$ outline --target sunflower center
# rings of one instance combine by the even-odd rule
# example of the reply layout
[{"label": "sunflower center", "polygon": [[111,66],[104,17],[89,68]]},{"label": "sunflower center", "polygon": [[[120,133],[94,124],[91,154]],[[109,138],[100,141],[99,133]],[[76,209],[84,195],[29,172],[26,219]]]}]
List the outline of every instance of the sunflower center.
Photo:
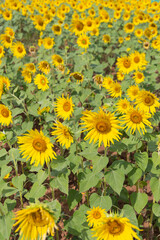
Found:
[{"label": "sunflower center", "polygon": [[109,233],[114,235],[118,234],[123,231],[124,228],[122,224],[119,222],[115,220],[113,222],[109,221],[108,223],[109,227]]},{"label": "sunflower center", "polygon": [[55,29],[54,27],[55,31],[59,32],[60,31],[60,27],[59,26],[55,26]]},{"label": "sunflower center", "polygon": [[138,73],[137,76],[140,80],[142,78],[142,74],[140,73]]},{"label": "sunflower center", "polygon": [[154,99],[151,95],[147,95],[144,99],[144,104],[148,106],[152,106],[154,103]]},{"label": "sunflower center", "polygon": [[63,133],[66,138],[69,139],[70,135],[69,131],[66,129],[65,128]]},{"label": "sunflower center", "polygon": [[2,116],[6,118],[9,117],[9,111],[6,109],[2,109],[1,112]]},{"label": "sunflower center", "polygon": [[127,104],[125,103],[123,103],[122,106],[123,109],[126,109],[127,108]]},{"label": "sunflower center", "polygon": [[137,112],[133,112],[132,114],[131,112],[130,118],[133,123],[140,124],[142,122],[142,118],[141,114]]},{"label": "sunflower center", "polygon": [[107,133],[111,131],[111,125],[109,121],[102,121],[104,120],[100,121],[96,124],[96,128],[99,132],[103,134],[103,133]]},{"label": "sunflower center", "polygon": [[125,68],[129,68],[131,65],[131,61],[129,59],[125,59],[123,63],[123,64]]},{"label": "sunflower center", "polygon": [[84,24],[80,22],[79,21],[76,27],[78,31],[82,31],[84,27]]},{"label": "sunflower center", "polygon": [[35,139],[34,139],[32,144],[33,148],[39,152],[45,152],[47,148],[46,143],[43,139],[39,138]]},{"label": "sunflower center", "polygon": [[6,38],[6,42],[11,43],[11,41],[10,37],[7,36]]},{"label": "sunflower center", "polygon": [[21,53],[23,52],[22,46],[21,48],[20,45],[17,49],[18,52]]},{"label": "sunflower center", "polygon": [[48,225],[49,221],[49,220],[45,213],[43,213],[40,209],[36,212],[32,213],[31,214],[29,217],[29,218],[34,225],[38,227],[42,227]]},{"label": "sunflower center", "polygon": [[99,211],[95,211],[93,214],[93,218],[97,219],[101,218],[101,213]]},{"label": "sunflower center", "polygon": [[132,24],[128,24],[128,29],[132,29],[133,27],[133,25]]},{"label": "sunflower center", "polygon": [[121,89],[121,87],[120,86],[116,86],[114,90],[115,90],[116,93],[119,93]]},{"label": "sunflower center", "polygon": [[43,78],[41,78],[41,84],[44,85],[46,84],[46,80]]},{"label": "sunflower center", "polygon": [[72,76],[77,80],[82,80],[82,76],[76,73]]},{"label": "sunflower center", "polygon": [[61,58],[57,58],[57,62],[60,63],[62,63],[62,59]]},{"label": "sunflower center", "polygon": [[140,60],[138,56],[137,55],[134,59],[135,64],[136,63],[139,63]]},{"label": "sunflower center", "polygon": [[87,42],[84,38],[82,41],[82,45],[83,43],[84,45],[88,43]]},{"label": "sunflower center", "polygon": [[69,110],[70,112],[71,107],[70,102],[65,102],[63,106],[64,111],[68,112]]},{"label": "sunflower center", "polygon": [[0,48],[0,53],[2,53],[2,48]]},{"label": "sunflower center", "polygon": [[43,20],[39,20],[38,23],[38,25],[43,26],[44,23]]}]

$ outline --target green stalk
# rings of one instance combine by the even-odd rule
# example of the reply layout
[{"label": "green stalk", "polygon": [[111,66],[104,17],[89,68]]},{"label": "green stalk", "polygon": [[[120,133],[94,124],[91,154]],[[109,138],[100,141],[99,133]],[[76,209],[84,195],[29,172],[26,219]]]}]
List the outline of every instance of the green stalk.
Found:
[{"label": "green stalk", "polygon": [[4,215],[4,214],[0,206],[0,212],[3,217]]},{"label": "green stalk", "polygon": [[51,174],[51,170],[50,163],[47,164],[48,168],[48,172],[49,180],[49,185],[51,189],[52,194],[52,198],[54,201],[55,198],[54,193],[54,189],[50,186]]},{"label": "green stalk", "polygon": [[56,231],[56,240],[59,240],[59,236],[57,228]]},{"label": "green stalk", "polygon": [[[107,184],[105,180],[105,177],[104,180],[104,196],[106,196],[106,188]],[[105,148],[104,157],[108,156],[107,155],[108,147]],[[107,171],[107,167],[105,167],[104,170],[104,175]]]}]

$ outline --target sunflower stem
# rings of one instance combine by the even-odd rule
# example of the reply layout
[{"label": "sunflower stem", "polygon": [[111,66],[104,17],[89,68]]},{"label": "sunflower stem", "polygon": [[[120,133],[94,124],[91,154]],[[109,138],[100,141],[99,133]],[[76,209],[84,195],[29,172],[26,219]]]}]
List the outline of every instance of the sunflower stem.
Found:
[{"label": "sunflower stem", "polygon": [[54,190],[51,186],[50,184],[51,178],[51,170],[50,163],[47,164],[48,168],[48,172],[49,180],[49,185],[51,189],[52,196],[52,200],[56,199],[55,198],[54,194]]},{"label": "sunflower stem", "polygon": [[4,214],[0,206],[0,213],[3,217],[4,215]]},{"label": "sunflower stem", "polygon": [[19,191],[20,196],[21,208],[23,208],[23,202],[22,193],[23,192]]},{"label": "sunflower stem", "polygon": [[[149,227],[152,228],[153,215],[153,211],[151,210],[150,220]],[[153,205],[155,203],[155,199],[153,197]]]},{"label": "sunflower stem", "polygon": [[[106,190],[107,184],[105,180],[105,177],[104,180],[104,196],[106,196]],[[108,147],[105,148],[104,157],[108,156],[107,155],[108,149]],[[104,170],[104,176],[107,171],[107,167],[105,167]]]},{"label": "sunflower stem", "polygon": [[87,191],[86,193],[87,205],[89,208],[89,192]]},{"label": "sunflower stem", "polygon": [[56,231],[56,240],[59,240],[59,234],[57,228]]}]

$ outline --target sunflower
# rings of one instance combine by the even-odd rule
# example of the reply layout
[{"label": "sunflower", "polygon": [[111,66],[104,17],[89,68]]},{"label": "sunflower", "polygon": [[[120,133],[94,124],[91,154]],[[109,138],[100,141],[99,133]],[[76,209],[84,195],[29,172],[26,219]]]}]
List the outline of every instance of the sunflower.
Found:
[{"label": "sunflower", "polygon": [[149,49],[150,43],[148,42],[144,42],[143,45],[144,50],[145,49]]},{"label": "sunflower", "polygon": [[122,92],[121,87],[121,85],[119,83],[115,82],[113,82],[111,86],[108,90],[110,95],[114,98],[119,97],[121,97]]},{"label": "sunflower", "polygon": [[44,31],[46,27],[46,23],[45,20],[41,15],[37,15],[35,18],[33,23],[34,23],[36,29],[40,31]]},{"label": "sunflower", "polygon": [[121,71],[118,71],[117,74],[117,78],[119,81],[123,81],[125,76]]},{"label": "sunflower", "polygon": [[45,49],[52,49],[53,45],[55,44],[54,39],[54,38],[47,37],[43,39],[43,44]]},{"label": "sunflower", "polygon": [[138,51],[134,51],[136,52],[130,54],[130,57],[133,64],[133,68],[136,70],[140,69],[141,70],[145,69],[145,67],[148,63],[145,59],[145,53],[139,53]]},{"label": "sunflower", "polygon": [[130,98],[132,102],[133,101],[137,98],[139,91],[140,91],[138,86],[137,85],[135,86],[130,86],[128,90],[127,89],[127,94]]},{"label": "sunflower", "polygon": [[128,23],[124,25],[124,30],[126,33],[130,33],[134,31],[134,24],[132,23]]},{"label": "sunflower", "polygon": [[12,28],[8,27],[6,27],[5,32],[5,34],[12,38],[13,40],[14,38],[14,36],[15,34]]},{"label": "sunflower", "polygon": [[73,105],[72,99],[71,97],[70,99],[68,94],[66,99],[63,94],[62,97],[57,98],[55,109],[55,111],[58,117],[60,117],[64,119],[64,120],[68,118],[68,121],[72,115],[73,111],[74,103]]},{"label": "sunflower", "polygon": [[77,81],[77,83],[82,83],[84,79],[84,78],[83,74],[82,74],[78,72],[74,72],[70,74],[70,77],[73,79]]},{"label": "sunflower", "polygon": [[14,56],[18,58],[22,58],[26,55],[26,51],[24,47],[23,43],[19,42],[15,42],[11,48],[12,53],[13,51],[13,56]]},{"label": "sunflower", "polygon": [[102,142],[103,142],[104,146],[110,146],[110,142],[114,144],[114,139],[118,141],[121,138],[118,136],[122,134],[117,130],[121,128],[119,125],[120,122],[117,120],[113,113],[107,112],[109,113],[105,113],[101,108],[98,113],[89,111],[87,110],[84,112],[82,117],[81,120],[84,121],[84,122],[80,124],[85,126],[83,127],[87,129],[83,131],[89,131],[84,139],[85,140],[86,140],[90,139],[89,143],[91,143],[93,141],[94,143],[98,141],[99,141],[98,146],[99,148]]},{"label": "sunflower", "polygon": [[143,34],[143,30],[141,29],[136,29],[134,33],[136,37],[140,38]]},{"label": "sunflower", "polygon": [[137,84],[138,84],[144,81],[144,74],[142,72],[136,71],[134,74],[133,78]]},{"label": "sunflower", "polygon": [[41,110],[40,106],[37,111],[39,115],[41,115],[45,112],[49,112],[50,111],[50,107],[49,106],[47,107],[43,107]]},{"label": "sunflower", "polygon": [[50,209],[49,209],[47,205],[43,203],[32,203],[24,209],[20,210],[15,213],[15,217],[16,223],[12,226],[16,226],[19,225],[16,231],[17,233],[20,229],[20,235],[22,239],[29,240],[46,239],[48,234],[52,236],[54,236],[54,228],[58,229],[55,223],[55,219],[54,212]]},{"label": "sunflower", "polygon": [[104,77],[103,80],[102,86],[108,90],[110,89],[114,81],[113,80],[111,77]]},{"label": "sunflower", "polygon": [[38,89],[41,89],[43,91],[47,90],[49,88],[48,84],[49,82],[46,76],[42,74],[37,74],[34,79],[34,83],[37,85]]},{"label": "sunflower", "polygon": [[87,215],[87,220],[88,224],[91,228],[93,226],[95,227],[101,224],[102,224],[106,217],[106,211],[98,206],[99,207],[92,207],[94,208],[89,210],[91,211],[87,211],[88,217]]},{"label": "sunflower", "polygon": [[59,65],[63,65],[64,63],[64,62],[63,58],[59,55],[56,55],[56,54],[52,56],[53,65],[58,66]]},{"label": "sunflower", "polygon": [[12,114],[10,110],[5,105],[1,104],[0,105],[0,121],[1,125],[5,125],[8,126],[11,122],[12,124]]},{"label": "sunflower", "polygon": [[151,124],[147,119],[151,117],[151,114],[148,113],[143,110],[139,110],[137,106],[136,107],[136,108],[131,107],[122,117],[121,115],[122,122],[125,126],[126,128],[127,126],[127,132],[130,128],[130,133],[133,134],[134,134],[135,131],[138,130],[140,134],[144,133],[146,132],[145,125],[150,126],[148,127],[152,128]]},{"label": "sunflower", "polygon": [[103,42],[106,43],[110,43],[111,39],[109,35],[108,34],[104,34],[106,35],[103,35]]},{"label": "sunflower", "polygon": [[119,37],[118,41],[121,45],[122,44],[124,40],[123,37]]},{"label": "sunflower", "polygon": [[62,29],[60,25],[53,25],[52,27],[52,31],[53,31],[55,35],[61,35],[62,31]]},{"label": "sunflower", "polygon": [[89,47],[90,43],[90,39],[87,35],[83,34],[84,35],[80,35],[77,40],[78,47],[79,45],[82,49],[83,48],[87,49]]},{"label": "sunflower", "polygon": [[92,31],[95,25],[94,26],[94,22],[92,18],[91,17],[87,17],[84,22],[86,30],[87,31]]},{"label": "sunflower", "polygon": [[79,35],[84,33],[85,31],[85,25],[83,21],[78,19],[79,20],[73,20],[71,26],[71,31],[75,33],[75,35]]},{"label": "sunflower", "polygon": [[34,64],[35,63],[29,63],[25,64],[26,71],[27,70],[31,72],[31,73],[35,73],[36,72],[36,68]]},{"label": "sunflower", "polygon": [[53,144],[51,143],[49,138],[45,136],[44,135],[42,131],[39,132],[36,128],[35,130],[31,130],[23,136],[19,136],[18,139],[19,148],[23,158],[27,158],[28,161],[31,157],[31,161],[30,164],[35,164],[33,165],[37,166],[40,164],[42,167],[46,161],[46,165],[47,164],[53,159],[55,159],[55,157],[56,153],[53,150]]},{"label": "sunflower", "polygon": [[10,48],[12,45],[12,38],[5,34],[1,34],[0,37],[0,39],[2,43],[5,48]]},{"label": "sunflower", "polygon": [[145,110],[143,111],[149,112],[153,114],[156,112],[156,107],[160,107],[160,103],[158,102],[158,98],[152,93],[150,91],[142,90],[141,92],[140,90],[136,98],[135,104],[137,104],[137,105],[140,110]]},{"label": "sunflower", "polygon": [[4,47],[2,46],[0,46],[0,57],[1,59],[4,55],[5,51],[4,52]]},{"label": "sunflower", "polygon": [[126,74],[130,73],[133,69],[132,60],[131,58],[126,56],[127,57],[119,57],[117,60],[117,64],[116,62],[118,69],[119,67],[119,71],[120,71],[125,74]]},{"label": "sunflower", "polygon": [[103,76],[101,75],[96,75],[93,77],[95,84],[96,82],[96,86],[97,84],[101,89],[101,87],[103,83]]},{"label": "sunflower", "polygon": [[40,71],[46,74],[49,74],[50,70],[50,64],[46,61],[42,61],[40,62],[38,67]]},{"label": "sunflower", "polygon": [[21,73],[22,73],[22,75],[24,78],[25,82],[30,83],[31,83],[32,79],[32,75],[30,71],[26,69],[23,69]]},{"label": "sunflower", "polygon": [[130,239],[131,240],[135,239],[140,240],[140,239],[137,235],[137,233],[132,229],[140,230],[139,228],[130,223],[129,219],[124,217],[118,216],[115,214],[111,214],[107,217],[106,217],[102,224],[98,226],[93,227],[92,232],[93,230],[93,237],[97,237],[98,240],[122,240],[120,239],[126,240]]},{"label": "sunflower", "polygon": [[56,139],[60,144],[60,145],[64,146],[64,144],[67,149],[70,147],[71,143],[73,143],[73,139],[70,129],[66,126],[61,123],[62,122],[56,121],[58,122],[53,125],[55,126],[51,128],[54,130],[51,134],[54,136],[56,135],[57,136]]},{"label": "sunflower", "polygon": [[120,99],[117,103],[116,108],[117,106],[117,112],[122,113],[122,114],[127,112],[131,106],[130,102],[125,98],[126,99]]},{"label": "sunflower", "polygon": [[3,12],[2,15],[5,20],[8,21],[12,19],[12,12],[7,10]]}]

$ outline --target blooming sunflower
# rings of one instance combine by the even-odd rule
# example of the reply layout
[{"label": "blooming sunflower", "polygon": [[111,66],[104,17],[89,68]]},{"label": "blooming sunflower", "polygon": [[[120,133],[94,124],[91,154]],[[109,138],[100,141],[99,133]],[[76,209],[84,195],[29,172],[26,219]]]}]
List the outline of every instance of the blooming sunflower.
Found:
[{"label": "blooming sunflower", "polygon": [[23,78],[24,76],[24,81],[28,83],[31,83],[32,79],[32,75],[30,71],[26,69],[23,69],[22,72],[21,71]]},{"label": "blooming sunflower", "polygon": [[123,81],[125,76],[121,71],[118,71],[117,74],[117,78],[119,81]]},{"label": "blooming sunflower", "polygon": [[130,128],[130,133],[133,134],[134,134],[135,131],[138,130],[140,134],[144,133],[146,132],[145,125],[150,126],[148,127],[152,128],[151,124],[147,119],[151,117],[151,114],[148,113],[143,110],[139,110],[137,106],[136,108],[131,107],[121,118],[123,120],[122,124],[124,124],[127,128],[127,132]]},{"label": "blooming sunflower", "polygon": [[82,83],[84,79],[84,78],[83,74],[82,74],[78,72],[74,72],[70,74],[70,77],[77,81],[77,83]]},{"label": "blooming sunflower", "polygon": [[124,25],[124,30],[126,33],[130,33],[134,31],[134,24],[132,23],[128,23]]},{"label": "blooming sunflower", "polygon": [[18,41],[19,42],[15,42],[11,48],[11,52],[12,51],[14,56],[18,58],[22,58],[26,55],[26,51],[24,47],[23,43],[22,43]]},{"label": "blooming sunflower", "polygon": [[141,29],[136,29],[134,33],[136,37],[140,38],[143,34],[143,30]]},{"label": "blooming sunflower", "polygon": [[72,142],[73,144],[73,139],[70,129],[66,126],[61,123],[62,122],[57,121],[57,123],[54,123],[54,127],[53,128],[51,128],[55,130],[51,133],[54,137],[55,135],[57,136],[56,139],[62,146],[66,145],[64,146],[68,149],[70,146]]},{"label": "blooming sunflower", "polygon": [[138,108],[147,112],[149,112],[153,114],[156,112],[156,107],[160,107],[160,104],[157,97],[152,93],[150,91],[142,90],[141,92],[140,90],[136,98],[135,104],[137,104]]},{"label": "blooming sunflower", "polygon": [[132,61],[131,58],[126,56],[127,57],[119,57],[117,60],[117,64],[116,62],[118,69],[119,67],[119,71],[120,71],[125,74],[126,74],[130,73],[133,69]]},{"label": "blooming sunflower", "polygon": [[115,82],[113,82],[111,86],[108,90],[110,95],[114,98],[119,97],[121,97],[122,92],[121,85],[119,83]]},{"label": "blooming sunflower", "polygon": [[58,66],[59,65],[63,65],[64,63],[64,62],[63,58],[59,55],[56,55],[56,54],[52,56],[53,64],[53,65]]},{"label": "blooming sunflower", "polygon": [[0,46],[0,57],[1,59],[4,55],[5,51],[4,52],[4,47],[2,46]]},{"label": "blooming sunflower", "polygon": [[8,77],[5,77],[0,75],[0,82],[2,82],[3,86],[4,87],[8,90],[9,90],[10,84],[10,79],[9,81]]},{"label": "blooming sunflower", "polygon": [[110,89],[114,81],[113,80],[111,77],[104,77],[103,81],[102,86],[108,90]]},{"label": "blooming sunflower", "polygon": [[136,71],[134,74],[133,78],[137,84],[138,84],[144,81],[144,74],[142,72]]},{"label": "blooming sunflower", "polygon": [[97,237],[98,240],[115,240],[113,239],[119,240],[123,239],[124,240],[133,240],[134,238],[138,240],[140,240],[140,239],[137,235],[137,234],[133,229],[139,230],[140,232],[140,229],[132,224],[130,222],[128,218],[122,217],[116,215],[110,214],[103,222],[101,225],[93,227],[92,232],[93,230],[93,237]]},{"label": "blooming sunflower", "polygon": [[27,160],[31,158],[31,160],[30,164],[36,163],[33,165],[38,166],[39,164],[43,166],[46,161],[46,165],[47,164],[54,158],[55,158],[56,153],[52,150],[53,145],[48,137],[44,136],[43,132],[41,130],[39,133],[37,129],[33,130],[31,130],[23,136],[19,136],[18,139],[19,148],[23,158],[27,158]]},{"label": "blooming sunflower", "polygon": [[110,43],[111,40],[110,35],[106,34],[104,35],[103,36],[103,42],[106,43]]},{"label": "blooming sunflower", "polygon": [[44,17],[40,16],[42,15],[37,15],[35,18],[33,23],[34,23],[36,29],[40,31],[44,31],[46,27],[46,23]]},{"label": "blooming sunflower", "polygon": [[47,90],[49,88],[48,84],[49,82],[46,76],[42,74],[37,74],[34,79],[34,83],[37,85],[38,89],[41,89],[43,91]]},{"label": "blooming sunflower", "polygon": [[13,40],[14,38],[15,33],[12,28],[8,27],[6,27],[5,32],[5,34],[12,38]]},{"label": "blooming sunflower", "polygon": [[136,52],[130,54],[130,58],[131,58],[133,64],[133,68],[136,70],[141,69],[141,70],[144,69],[148,62],[145,60],[145,53],[139,53],[138,51],[134,51]]},{"label": "blooming sunflower", "polygon": [[50,64],[46,61],[42,61],[40,62],[38,67],[40,71],[46,74],[49,74],[50,70]]},{"label": "blooming sunflower", "polygon": [[93,141],[94,143],[98,141],[99,141],[98,147],[99,145],[99,148],[102,142],[103,142],[105,147],[108,146],[110,146],[110,143],[114,143],[114,139],[118,141],[120,139],[119,135],[122,133],[119,133],[118,129],[120,129],[119,123],[120,123],[116,118],[113,113],[107,112],[109,113],[105,113],[101,108],[98,113],[94,112],[88,111],[83,112],[84,117],[83,115],[81,119],[84,122],[80,124],[85,126],[82,128],[87,128],[87,129],[83,131],[89,131],[84,139],[85,140],[86,140],[90,139],[89,143]]},{"label": "blooming sunflower", "polygon": [[0,37],[0,39],[2,43],[5,48],[10,48],[12,45],[12,38],[10,37],[6,34],[1,34]]},{"label": "blooming sunflower", "polygon": [[127,112],[131,106],[130,102],[125,98],[126,99],[120,99],[117,103],[116,108],[117,106],[117,111],[121,113],[122,113],[122,114]]},{"label": "blooming sunflower", "polygon": [[12,114],[10,110],[5,105],[1,104],[0,105],[0,121],[1,125],[5,125],[8,126],[11,122],[12,124]]},{"label": "blooming sunflower", "polygon": [[139,91],[140,91],[138,86],[137,85],[135,86],[130,86],[127,91],[127,95],[130,97],[131,101],[133,101],[137,98]]},{"label": "blooming sunflower", "polygon": [[34,64],[35,63],[29,63],[25,64],[26,71],[27,70],[31,72],[31,73],[35,73],[36,72],[36,68]]},{"label": "blooming sunflower", "polygon": [[70,99],[68,94],[66,99],[63,94],[62,97],[57,98],[55,109],[55,111],[57,115],[58,116],[64,119],[64,120],[68,118],[68,121],[72,115],[73,111],[73,109],[74,105],[72,101],[72,96]]},{"label": "blooming sunflower", "polygon": [[62,29],[60,25],[53,25],[52,27],[52,31],[53,31],[55,35],[61,35],[62,31]]},{"label": "blooming sunflower", "polygon": [[87,211],[88,217],[87,215],[87,220],[88,224],[91,228],[93,226],[95,227],[101,224],[102,224],[102,223],[106,218],[106,211],[98,206],[99,207],[92,207],[94,208],[89,210],[91,211]]},{"label": "blooming sunflower", "polygon": [[11,20],[12,18],[12,12],[7,10],[5,10],[2,14],[3,18],[7,21]]},{"label": "blooming sunflower", "polygon": [[19,225],[16,231],[17,233],[20,229],[20,235],[23,239],[27,240],[31,240],[46,239],[48,234],[52,236],[54,236],[54,228],[58,230],[58,228],[55,223],[55,219],[54,212],[50,209],[49,209],[47,205],[43,203],[32,203],[24,209],[20,210],[15,213],[15,217],[16,223],[12,226],[16,226]]},{"label": "blooming sunflower", "polygon": [[79,35],[84,33],[85,29],[85,25],[83,21],[78,19],[79,20],[73,20],[71,26],[71,31],[75,33],[75,35]]},{"label": "blooming sunflower", "polygon": [[82,49],[83,48],[87,49],[89,47],[90,43],[89,39],[90,41],[90,39],[87,35],[83,34],[84,35],[80,35],[77,40],[78,47],[79,45]]},{"label": "blooming sunflower", "polygon": [[45,49],[52,49],[53,45],[55,44],[54,39],[54,38],[47,37],[43,39],[43,44]]}]

